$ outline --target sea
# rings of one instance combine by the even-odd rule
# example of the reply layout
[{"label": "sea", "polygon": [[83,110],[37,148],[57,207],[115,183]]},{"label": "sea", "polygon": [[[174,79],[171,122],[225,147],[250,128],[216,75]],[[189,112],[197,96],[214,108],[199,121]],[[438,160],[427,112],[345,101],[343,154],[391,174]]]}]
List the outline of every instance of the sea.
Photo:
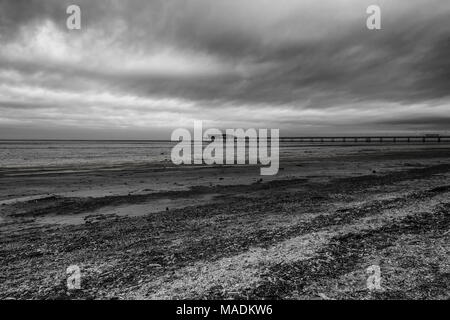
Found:
[{"label": "sea", "polygon": [[[120,141],[76,140],[0,140],[0,168],[59,167],[110,166],[129,164],[158,164],[171,163],[171,151],[177,142],[149,140]],[[394,144],[384,143],[340,143],[280,142],[280,148],[279,153],[280,159],[309,158],[317,156],[336,155],[340,153],[346,154],[380,149],[389,149]],[[203,155],[193,154],[195,159]],[[395,144],[395,148],[399,148],[402,144]],[[411,146],[404,144],[405,148]],[[248,147],[246,150],[248,156]],[[204,146],[208,144],[204,142]]]}]

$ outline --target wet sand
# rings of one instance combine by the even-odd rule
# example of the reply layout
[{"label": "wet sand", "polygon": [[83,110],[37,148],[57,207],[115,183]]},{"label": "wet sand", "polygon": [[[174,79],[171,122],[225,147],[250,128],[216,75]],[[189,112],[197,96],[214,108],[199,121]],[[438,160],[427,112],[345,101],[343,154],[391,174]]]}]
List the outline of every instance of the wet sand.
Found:
[{"label": "wet sand", "polygon": [[[0,168],[0,298],[43,299],[91,298],[150,299],[199,298],[276,299],[448,299],[450,295],[450,150],[448,145],[368,146],[334,148],[332,152],[314,151],[281,159],[279,175],[272,177],[260,177],[258,167],[241,166],[219,167],[175,167],[168,164],[128,164],[102,167]],[[69,291],[66,286],[66,268],[74,263],[82,269],[82,290]],[[381,290],[367,290],[367,269],[370,265],[381,266]]]}]

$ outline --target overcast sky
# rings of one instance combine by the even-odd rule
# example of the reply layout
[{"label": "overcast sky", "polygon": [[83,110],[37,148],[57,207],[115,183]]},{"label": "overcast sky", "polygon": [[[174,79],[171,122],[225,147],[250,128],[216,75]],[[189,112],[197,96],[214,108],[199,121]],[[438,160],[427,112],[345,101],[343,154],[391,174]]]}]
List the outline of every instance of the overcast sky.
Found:
[{"label": "overcast sky", "polygon": [[[136,0],[121,1],[105,0],[0,0],[0,138],[54,138],[169,139],[171,130],[177,127],[191,128],[194,120],[204,120],[207,127],[230,128],[249,127],[280,128],[281,135],[398,133],[450,131],[450,0],[444,0]],[[380,5],[382,30],[376,31],[366,29],[366,8],[372,4]],[[81,30],[68,30],[66,26],[68,4],[78,4],[81,8]]]}]

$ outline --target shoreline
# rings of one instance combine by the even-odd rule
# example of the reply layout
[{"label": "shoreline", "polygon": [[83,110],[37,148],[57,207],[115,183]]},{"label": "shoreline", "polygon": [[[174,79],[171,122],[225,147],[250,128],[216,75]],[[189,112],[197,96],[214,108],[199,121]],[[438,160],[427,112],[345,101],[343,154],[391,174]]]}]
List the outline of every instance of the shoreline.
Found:
[{"label": "shoreline", "polygon": [[[315,299],[325,296],[332,299],[449,299],[449,262],[450,194],[450,152],[445,148],[416,150],[366,151],[312,157],[300,160],[282,160],[279,177],[260,177],[258,168],[240,167],[148,171],[143,166],[114,171],[14,176],[0,175],[3,186],[0,191],[2,201],[21,196],[28,197],[46,195],[41,199],[26,198],[1,205],[0,236],[2,262],[0,289],[1,298],[35,299],[113,299],[267,299]],[[381,266],[384,291],[372,292],[365,289],[366,268],[374,264]],[[82,289],[70,293],[65,285],[67,267],[73,264],[79,265],[82,273]]]}]

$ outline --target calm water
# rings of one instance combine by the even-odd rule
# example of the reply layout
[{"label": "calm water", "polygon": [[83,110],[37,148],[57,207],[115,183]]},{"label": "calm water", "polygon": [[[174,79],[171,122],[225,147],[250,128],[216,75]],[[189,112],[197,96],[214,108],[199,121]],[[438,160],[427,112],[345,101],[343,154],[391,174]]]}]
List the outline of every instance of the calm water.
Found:
[{"label": "calm water", "polygon": [[0,141],[0,167],[24,167],[47,166],[100,165],[112,165],[126,163],[143,163],[150,162],[152,163],[170,160],[170,151],[172,144],[169,142],[145,141],[35,141]]},{"label": "calm water", "polygon": [[[0,140],[0,168],[37,167],[91,166],[107,166],[131,163],[135,164],[156,163],[170,163],[171,148],[177,143],[168,141],[36,141],[12,141]],[[345,148],[336,144],[332,145],[291,142],[281,142],[280,147],[280,159],[299,158],[342,154],[388,148],[393,147],[388,145],[364,144],[347,144]],[[401,144],[394,147],[401,148]],[[197,158],[202,155],[193,155]],[[408,148],[413,146],[402,146]]]}]

